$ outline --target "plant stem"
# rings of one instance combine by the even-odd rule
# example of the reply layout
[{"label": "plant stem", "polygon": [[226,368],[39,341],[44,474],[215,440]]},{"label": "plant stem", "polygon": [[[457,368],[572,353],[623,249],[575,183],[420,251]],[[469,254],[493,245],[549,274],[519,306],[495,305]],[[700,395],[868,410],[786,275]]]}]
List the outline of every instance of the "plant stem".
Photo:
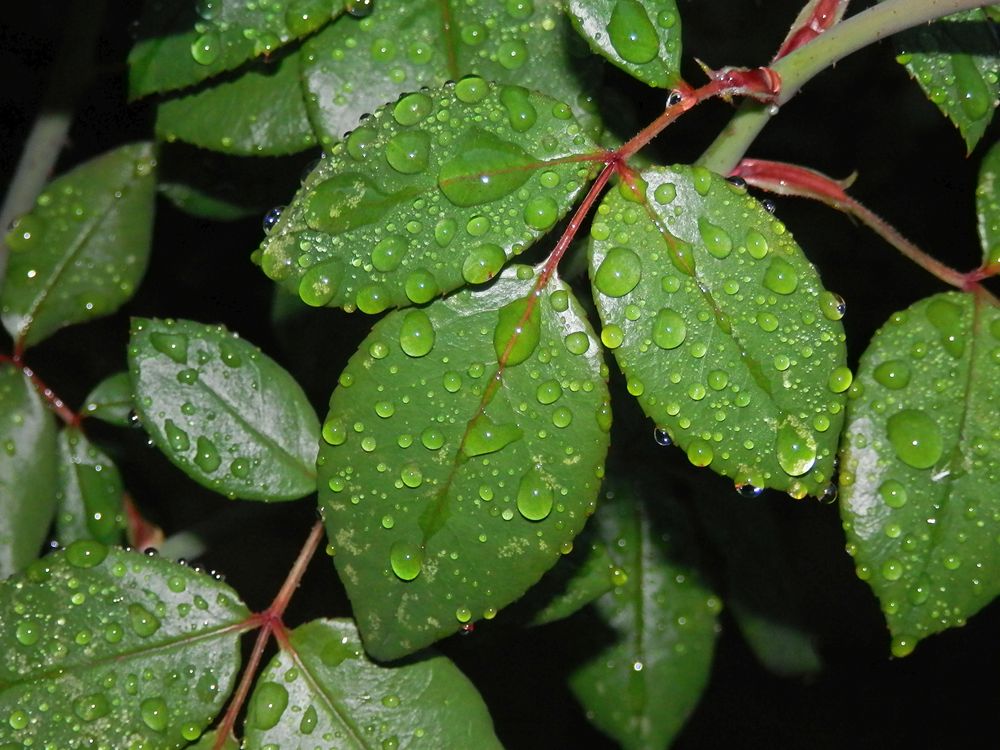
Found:
[{"label": "plant stem", "polygon": [[41,103],[40,110],[22,149],[21,156],[0,209],[0,286],[3,281],[7,264],[8,250],[3,236],[14,219],[30,210],[49,177],[65,143],[72,120],[75,106],[81,94],[87,89],[94,72],[92,57],[105,12],[106,0],[68,3],[63,43],[49,73],[48,88]]},{"label": "plant stem", "polygon": [[[779,106],[790,100],[809,79],[846,56],[866,46],[905,29],[957,12],[991,4],[982,0],[886,0],[840,23],[771,66],[781,77],[782,88],[774,103]],[[742,105],[728,125],[697,161],[700,165],[726,175],[739,161],[773,114],[773,107],[748,101]]]}]

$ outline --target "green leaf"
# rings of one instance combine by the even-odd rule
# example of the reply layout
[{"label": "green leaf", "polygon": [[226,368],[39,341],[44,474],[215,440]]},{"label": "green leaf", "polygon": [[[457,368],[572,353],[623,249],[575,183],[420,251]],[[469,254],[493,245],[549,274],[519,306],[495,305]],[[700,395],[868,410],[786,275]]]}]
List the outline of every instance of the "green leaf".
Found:
[{"label": "green leaf", "polygon": [[733,478],[738,486],[773,487],[799,497],[822,494],[830,483],[850,372],[845,366],[842,300],[822,288],[816,272],[783,225],[742,189],[699,167],[645,170],[637,184],[638,196],[624,183],[605,197],[591,226],[591,275],[595,299],[604,327],[601,338],[613,352],[644,412],[687,453],[691,463]]},{"label": "green leaf", "polygon": [[192,86],[218,74],[238,67],[251,58],[270,55],[286,44],[314,32],[343,11],[343,4],[326,0],[271,0],[265,4],[238,0],[147,0],[136,31],[138,40],[129,55],[129,93],[131,98]]},{"label": "green leaf", "polygon": [[[320,499],[339,574],[346,587],[369,654],[388,660],[415,651],[480,618],[488,618],[518,598],[560,559],[592,510],[603,469],[611,418],[601,353],[584,315],[564,284],[552,278],[537,297],[530,268],[516,265],[486,289],[463,292],[423,308],[393,313],[377,323],[346,367],[331,398],[319,460]],[[498,352],[504,352],[505,364],[497,378]]]},{"label": "green leaf", "polygon": [[559,580],[562,584],[561,588],[531,619],[531,625],[549,624],[568,617],[613,589],[616,581],[621,581],[625,573],[613,563],[606,546],[601,542],[594,542],[581,547],[575,547],[571,553],[560,560],[556,567],[546,575],[538,585],[530,592],[529,596],[539,589],[547,587],[549,580],[559,574]]},{"label": "green leaf", "polygon": [[129,349],[129,366],[137,411],[146,430],[169,459],[197,482],[228,497],[265,501],[292,500],[316,491],[315,459],[319,437],[319,422],[302,389],[284,369],[249,343],[222,327],[184,321],[134,319]]},{"label": "green leaf", "polygon": [[593,171],[584,156],[598,157],[595,144],[582,133],[566,104],[520,88],[495,85],[478,78],[467,78],[438,90],[414,93],[380,109],[317,165],[256,255],[265,273],[314,306],[338,306],[375,314],[388,308],[424,303],[463,285],[486,283],[511,259],[545,234],[572,206]]},{"label": "green leaf", "polygon": [[53,417],[32,384],[11,364],[0,361],[0,580],[20,570],[37,557],[48,532],[55,509],[56,434]]},{"label": "green leaf", "polygon": [[651,86],[668,89],[680,82],[681,26],[675,0],[568,0],[568,11],[578,31],[588,42],[593,50],[635,78]]},{"label": "green leaf", "polygon": [[[218,730],[213,730],[201,736],[196,743],[188,746],[188,750],[216,750],[216,744],[218,736]],[[221,750],[240,750],[240,744],[231,731],[221,746]]]},{"label": "green leaf", "polygon": [[151,143],[125,145],[81,165],[50,183],[37,200],[33,210],[16,221],[6,240],[11,251],[5,282],[0,295],[0,317],[8,332],[27,346],[34,345],[61,328],[112,313],[132,296],[145,271],[150,248],[155,190],[155,163]]},{"label": "green leaf", "polygon": [[632,488],[614,482],[594,520],[614,562],[627,573],[627,579],[595,603],[599,614],[615,633],[618,640],[590,658],[570,676],[570,688],[586,710],[589,720],[627,749],[667,747],[695,706],[708,679],[721,603],[702,582],[684,556],[690,533],[671,497],[657,497],[655,504],[645,503]]},{"label": "green leaf", "polygon": [[156,132],[158,137],[169,142],[179,140],[208,149],[244,156],[272,156],[296,153],[314,146],[316,142],[307,114],[300,82],[300,50],[264,62],[256,63],[238,77],[165,100],[157,108]]},{"label": "green leaf", "polygon": [[122,427],[130,427],[130,415],[133,409],[132,386],[127,370],[109,376],[100,382],[88,395],[81,410],[81,415],[85,417],[93,417],[114,425]]},{"label": "green leaf", "polygon": [[880,601],[892,636],[892,652],[899,657],[910,653],[918,641],[935,632],[960,625],[1000,593],[1000,499],[996,493],[1000,471],[1000,311],[982,298],[955,292],[931,296],[894,315],[876,334],[860,361],[857,384],[852,390],[842,451],[841,514],[859,577],[866,581]]},{"label": "green leaf", "polygon": [[123,505],[123,483],[117,467],[109,457],[92,444],[78,427],[69,426],[60,433],[58,441],[59,458],[56,527],[56,538],[63,546],[79,539],[93,539],[106,544],[121,543],[126,523]]},{"label": "green leaf", "polygon": [[180,748],[196,738],[218,713],[230,692],[240,665],[239,639],[250,613],[229,586],[170,561],[107,547],[93,540],[82,540],[33,564],[23,576],[0,583],[0,620],[9,625],[0,631],[0,717],[0,747],[135,747]]},{"label": "green leaf", "polygon": [[396,100],[402,93],[440,85],[473,74],[488,80],[535,89],[571,105],[589,134],[600,129],[589,96],[600,80],[600,70],[563,15],[561,0],[479,0],[472,2],[429,0],[376,3],[374,13],[360,22],[346,17],[303,43],[303,78],[309,94],[305,101],[324,146],[329,146],[358,125],[358,118],[385,102]]},{"label": "green leaf", "polygon": [[486,707],[475,688],[449,659],[432,653],[396,666],[382,666],[366,658],[353,622],[342,620],[313,620],[291,631],[287,645],[273,658],[259,678],[248,706],[244,746],[249,750],[283,747],[327,746],[335,736],[337,747],[438,749],[445,748],[501,748]]},{"label": "green leaf", "polygon": [[978,183],[976,191],[978,228],[983,250],[983,265],[1000,264],[1000,181],[1000,141],[992,146],[986,154],[980,167]]},{"label": "green leaf", "polygon": [[994,24],[983,9],[972,9],[949,15],[933,23],[921,25],[895,35],[901,53],[897,59],[917,82],[926,95],[959,130],[970,153],[976,145],[992,119],[1000,92],[1000,38]]}]

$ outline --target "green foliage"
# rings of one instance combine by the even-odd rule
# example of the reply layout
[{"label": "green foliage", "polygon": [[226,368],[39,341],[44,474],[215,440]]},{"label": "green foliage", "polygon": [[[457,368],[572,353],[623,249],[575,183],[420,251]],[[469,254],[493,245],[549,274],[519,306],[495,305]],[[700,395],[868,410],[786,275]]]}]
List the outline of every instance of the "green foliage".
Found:
[{"label": "green foliage", "polygon": [[[1000,306],[987,285],[1000,268],[999,150],[989,126],[1000,90],[995,8],[915,0],[896,9],[912,25],[934,13],[959,12],[900,35],[901,62],[957,128],[980,167],[974,194],[983,265],[964,273],[933,259],[814,171],[786,169],[780,192],[829,196],[954,290],[915,301],[919,286],[887,278],[878,290],[894,313],[881,329],[842,326],[846,303],[821,282],[821,270],[841,288],[877,271],[842,247],[831,263],[821,234],[779,218],[741,182],[693,163],[664,166],[664,151],[645,147],[672,122],[708,98],[754,97],[719,138],[737,161],[751,144],[751,118],[774,114],[775,72],[720,67],[704,85],[682,79],[681,16],[698,57],[711,59],[697,9],[661,0],[147,0],[133,34],[127,86],[138,115],[123,146],[107,135],[29,199],[0,247],[0,318],[8,335],[0,362],[0,747],[257,748],[332,746],[437,748],[521,746],[515,713],[563,694],[606,738],[625,748],[665,748],[680,734],[710,678],[717,634],[730,621],[758,661],[781,679],[824,674],[816,603],[845,591],[881,606],[895,657],[907,656],[923,638],[962,625],[1000,594]],[[865,10],[840,23],[847,4],[806,0],[785,42],[833,41],[810,48],[827,65],[886,34]],[[503,655],[518,631],[564,642],[569,656],[545,654],[527,679],[559,687],[514,696],[503,659],[478,663],[488,648]],[[228,544],[237,549],[239,592],[200,569],[120,547],[125,543],[212,555]],[[282,586],[281,545],[301,509],[320,516]],[[814,546],[834,577],[818,595],[794,569]],[[331,562],[314,567],[323,593],[296,597],[316,549],[324,545]],[[811,519],[801,540],[782,532],[786,511]],[[758,32],[779,38],[788,21],[770,9]],[[782,73],[807,70],[808,49],[781,58]],[[255,629],[259,636],[241,679],[240,637]],[[845,541],[861,581],[839,582]],[[845,134],[809,133],[812,154]],[[739,23],[735,3],[720,4],[719,19]],[[16,205],[30,181],[19,173],[10,192]],[[257,518],[270,526],[266,545],[255,540]],[[239,598],[273,603],[253,613]]]}]

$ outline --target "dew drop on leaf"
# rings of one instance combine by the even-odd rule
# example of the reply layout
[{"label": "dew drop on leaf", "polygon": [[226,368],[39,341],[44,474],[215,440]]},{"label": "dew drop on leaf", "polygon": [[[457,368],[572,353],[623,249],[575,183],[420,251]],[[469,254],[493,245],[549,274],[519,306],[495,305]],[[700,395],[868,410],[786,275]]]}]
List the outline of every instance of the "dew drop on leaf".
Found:
[{"label": "dew drop on leaf", "polygon": [[396,541],[390,549],[390,564],[394,574],[403,581],[412,581],[420,574],[423,560],[423,550],[419,545],[406,541]]},{"label": "dew drop on leaf", "polygon": [[182,334],[171,334],[159,332],[155,332],[150,335],[150,341],[156,350],[165,355],[178,364],[186,364],[188,355],[188,340],[186,336]]},{"label": "dew drop on leaf", "polygon": [[[523,185],[532,176],[532,171],[526,168],[536,161],[518,146],[481,130],[470,130],[455,145],[456,156],[443,164],[439,168],[438,185],[450,202],[459,207],[469,207],[491,202],[507,196]],[[488,90],[482,79],[464,79],[456,85],[456,95],[461,99],[460,88],[471,81],[478,81],[482,84],[484,95]]]},{"label": "dew drop on leaf", "polygon": [[263,730],[271,729],[277,725],[288,704],[289,696],[286,688],[277,682],[269,681],[263,681],[256,689],[249,712],[249,723],[258,729]]},{"label": "dew drop on leaf", "polygon": [[684,342],[687,334],[687,329],[683,317],[675,311],[669,308],[659,310],[653,322],[652,333],[653,342],[660,348],[668,350],[676,348]]},{"label": "dew drop on leaf", "polygon": [[775,442],[775,449],[778,462],[783,471],[790,476],[801,476],[809,472],[815,463],[817,452],[815,440],[807,431],[790,422],[786,421],[778,430]]},{"label": "dew drop on leaf", "polygon": [[537,521],[545,519],[551,512],[553,504],[553,492],[538,469],[534,467],[523,475],[519,484],[516,505],[519,512],[526,520]]},{"label": "dew drop on leaf", "polygon": [[498,362],[503,362],[506,367],[516,366],[529,358],[538,346],[541,334],[541,316],[537,297],[530,295],[507,304],[500,309],[497,326],[494,331],[493,342]]},{"label": "dew drop on leaf", "polygon": [[209,32],[198,37],[191,45],[191,54],[193,59],[198,63],[202,65],[209,65],[217,60],[221,52],[222,43],[218,35],[212,32]]},{"label": "dew drop on leaf", "polygon": [[203,436],[198,436],[194,461],[205,473],[211,473],[217,470],[221,462],[221,458],[217,448],[211,440]]},{"label": "dew drop on leaf", "polygon": [[659,53],[659,40],[656,31],[643,6],[638,0],[617,0],[611,14],[607,27],[610,42],[614,48],[625,61],[635,64],[644,64],[656,59]]},{"label": "dew drop on leaf", "polygon": [[496,424],[486,414],[481,414],[475,420],[466,434],[462,447],[462,452],[468,457],[490,454],[501,450],[505,447],[523,436],[523,432],[517,425],[504,423]]},{"label": "dew drop on leaf", "polygon": [[763,285],[774,292],[784,295],[792,294],[796,290],[798,283],[797,275],[792,265],[782,258],[774,256],[764,274]]},{"label": "dew drop on leaf", "polygon": [[169,717],[167,704],[163,698],[157,697],[152,697],[142,701],[140,705],[140,712],[143,722],[152,730],[158,732],[165,732],[168,726]]},{"label": "dew drop on leaf", "polygon": [[427,355],[433,348],[435,340],[435,333],[434,328],[426,312],[418,309],[409,311],[405,316],[400,328],[399,339],[400,347],[408,356],[416,358]]},{"label": "dew drop on leaf", "polygon": [[594,283],[599,292],[607,296],[614,297],[621,297],[632,291],[642,278],[642,266],[640,258],[633,250],[623,247],[613,247],[608,252],[595,273]]},{"label": "dew drop on leaf", "polygon": [[937,423],[923,411],[911,409],[903,409],[887,419],[886,430],[887,436],[898,458],[910,466],[920,469],[931,468],[940,458],[943,451],[943,440]]},{"label": "dew drop on leaf", "polygon": [[507,113],[509,123],[515,132],[524,132],[530,129],[537,120],[537,112],[530,101],[527,90],[519,86],[504,86],[500,92],[499,98]]}]

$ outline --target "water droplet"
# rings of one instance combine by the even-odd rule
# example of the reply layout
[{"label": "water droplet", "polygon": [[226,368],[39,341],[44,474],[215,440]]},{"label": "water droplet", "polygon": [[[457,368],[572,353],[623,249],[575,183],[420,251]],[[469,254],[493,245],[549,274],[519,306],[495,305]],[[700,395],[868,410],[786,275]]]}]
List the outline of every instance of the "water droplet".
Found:
[{"label": "water droplet", "polygon": [[171,418],[164,421],[164,432],[171,450],[177,453],[182,453],[188,450],[190,446],[190,440],[187,432],[180,428]]},{"label": "water droplet", "polygon": [[322,428],[322,436],[327,443],[334,446],[341,445],[346,441],[347,433],[347,427],[340,418],[330,418],[324,424]]},{"label": "water droplet", "polygon": [[655,201],[662,205],[670,204],[676,197],[676,188],[674,184],[670,183],[662,183],[655,188],[653,195]]},{"label": "water droplet", "polygon": [[521,515],[528,520],[537,521],[545,519],[551,512],[553,505],[553,492],[538,469],[534,467],[522,476],[519,486],[516,501],[517,508]]},{"label": "water droplet", "polygon": [[890,507],[896,509],[903,507],[907,501],[907,492],[904,486],[898,480],[889,479],[882,483],[879,488],[879,493],[884,502]]},{"label": "water droplet", "polygon": [[395,135],[386,143],[385,157],[391,167],[402,174],[411,175],[424,171],[427,167],[430,155],[430,133],[414,130],[400,132]]},{"label": "water droplet", "polygon": [[537,120],[537,112],[531,101],[527,90],[519,86],[504,86],[500,92],[500,100],[507,112],[509,124],[517,132],[525,132],[531,129]]},{"label": "water droplet", "polygon": [[45,220],[38,216],[30,213],[20,217],[13,222],[5,239],[8,246],[12,252],[26,251],[39,244],[39,239],[46,226]]},{"label": "water droplet", "polygon": [[481,414],[475,420],[467,432],[462,447],[462,452],[468,457],[472,457],[497,452],[523,436],[523,431],[515,424],[495,424],[486,414]]},{"label": "water droplet", "polygon": [[18,624],[15,633],[16,638],[18,642],[25,646],[31,646],[37,643],[41,636],[41,626],[30,620],[21,620]]},{"label": "water droplet", "polygon": [[714,458],[714,452],[712,446],[706,441],[699,438],[692,440],[687,449],[687,456],[691,464],[698,467],[704,467],[710,465]]},{"label": "water droplet", "polygon": [[769,246],[765,237],[757,229],[752,229],[747,232],[746,239],[746,245],[748,254],[753,258],[759,260],[764,258],[769,253]]},{"label": "water droplet", "polygon": [[286,206],[277,206],[270,209],[264,216],[262,220],[262,225],[264,233],[269,233],[278,222]]},{"label": "water droplet", "polygon": [[455,85],[455,95],[461,101],[468,104],[472,104],[477,103],[486,97],[489,92],[489,85],[483,78],[476,76],[467,76],[459,80]]},{"label": "water droplet", "polygon": [[655,344],[661,348],[667,350],[676,348],[682,344],[686,337],[687,330],[684,320],[680,314],[669,308],[661,308],[653,321],[652,338]]},{"label": "water droplet", "polygon": [[873,376],[876,381],[887,388],[894,390],[903,389],[909,382],[911,373],[909,366],[905,361],[899,360],[889,360],[877,366],[874,371]]},{"label": "water droplet", "polygon": [[438,450],[444,445],[445,437],[441,431],[433,427],[427,427],[421,434],[420,439],[423,446],[429,450]]},{"label": "water droplet", "polygon": [[550,228],[555,223],[559,216],[558,206],[554,200],[547,196],[540,196],[531,199],[525,205],[522,212],[523,219],[528,226],[539,231],[544,231]]},{"label": "water droplet", "polygon": [[943,440],[937,423],[922,410],[904,409],[891,416],[887,421],[886,434],[898,458],[910,466],[920,469],[930,468],[939,460],[943,452]]},{"label": "water droplet", "polygon": [[601,263],[594,276],[594,285],[602,294],[612,297],[621,297],[631,292],[638,284],[642,275],[642,264],[638,255],[630,249],[623,247],[612,247]]},{"label": "water droplet", "polygon": [[849,368],[845,367],[837,367],[830,375],[828,381],[828,389],[834,393],[842,393],[849,388],[853,380],[853,376]]},{"label": "water droplet", "polygon": [[303,734],[308,735],[312,733],[317,725],[318,721],[318,713],[314,706],[309,705],[303,713],[299,726],[299,731]]},{"label": "water droplet", "polygon": [[780,257],[774,257],[765,272],[763,279],[764,286],[777,293],[784,295],[792,294],[797,287],[798,278],[795,270],[789,262]]},{"label": "water droplet", "polygon": [[[505,367],[513,367],[527,360],[538,346],[541,335],[541,317],[537,298],[531,295],[504,305],[499,311],[498,323],[494,331],[493,342],[498,362],[504,361]],[[529,303],[531,307],[530,314],[528,310]]]},{"label": "water droplet", "polygon": [[602,343],[609,349],[615,349],[621,346],[624,341],[624,332],[617,324],[609,324],[602,329],[601,334]]},{"label": "water droplet", "polygon": [[541,404],[548,405],[553,403],[561,397],[562,393],[562,389],[558,381],[554,380],[549,380],[537,386],[536,397]]},{"label": "water droplet", "polygon": [[927,318],[939,333],[942,346],[954,357],[961,357],[964,351],[965,343],[963,328],[963,311],[960,306],[945,299],[935,299],[927,305],[926,312]]},{"label": "water droplet", "polygon": [[386,193],[367,177],[356,173],[345,173],[335,175],[313,186],[306,198],[304,208],[304,220],[311,229],[335,234],[345,232],[377,222],[399,203],[411,196],[410,192],[403,190],[398,193]]},{"label": "water droplet", "polygon": [[653,61],[659,54],[659,40],[657,33],[642,4],[636,0],[617,0],[611,14],[607,27],[610,42],[619,55],[626,61],[638,65]]},{"label": "water droplet", "polygon": [[202,65],[210,65],[218,59],[222,50],[222,43],[218,35],[213,32],[209,32],[198,37],[191,45],[191,56],[198,63]]},{"label": "water droplet", "polygon": [[763,493],[764,489],[763,487],[759,487],[749,483],[736,484],[736,490],[739,495],[746,498],[757,498]]},{"label": "water droplet", "polygon": [[463,278],[470,284],[481,284],[490,280],[500,271],[507,260],[506,254],[497,244],[486,243],[477,246],[470,250],[463,264],[462,271]]},{"label": "water droplet", "polygon": [[808,431],[791,422],[787,421],[777,431],[775,449],[778,462],[783,471],[790,476],[802,476],[811,470],[817,457],[817,449],[815,440]]},{"label": "water droplet", "polygon": [[659,445],[665,447],[672,445],[673,441],[668,430],[660,427],[655,427],[653,433],[654,441]]},{"label": "water droplet", "polygon": [[148,637],[154,634],[161,626],[160,620],[156,616],[143,606],[137,603],[129,604],[128,611],[130,624],[134,632],[141,637]]},{"label": "water droplet", "polygon": [[587,334],[581,331],[577,331],[569,334],[563,339],[566,347],[569,352],[575,355],[581,355],[588,351],[590,344],[590,339]]},{"label": "water droplet", "polygon": [[362,312],[373,315],[383,311],[389,306],[390,302],[389,294],[384,287],[378,284],[369,284],[358,290],[355,300],[358,309]]},{"label": "water droplet", "polygon": [[289,696],[286,688],[277,682],[265,681],[258,684],[249,711],[248,723],[255,728],[262,730],[269,730],[277,725],[288,704]]},{"label": "water droplet", "polygon": [[74,567],[83,569],[95,567],[104,561],[109,551],[108,547],[100,542],[87,539],[79,539],[68,545],[65,551],[65,556],[68,563]]},{"label": "water droplet", "polygon": [[420,487],[423,482],[423,476],[419,465],[413,463],[404,465],[400,472],[400,479],[404,485],[412,489]]},{"label": "water droplet", "polygon": [[110,711],[111,706],[108,700],[103,694],[96,693],[78,699],[73,703],[74,713],[81,719],[88,722],[97,720],[107,715]]},{"label": "water droplet", "polygon": [[961,107],[968,118],[974,121],[983,119],[992,110],[995,97],[984,79],[983,75],[973,57],[969,55],[957,55],[949,59],[955,78],[955,83]]},{"label": "water droplet", "polygon": [[236,368],[242,365],[242,357],[240,353],[240,348],[237,342],[232,339],[224,339],[220,344],[220,358],[224,365],[232,368]]},{"label": "water droplet", "polygon": [[[523,185],[534,172],[526,167],[535,163],[535,159],[513,143],[506,142],[489,133],[479,130],[470,130],[464,137],[455,143],[455,157],[441,165],[439,170],[438,185],[450,202],[459,207],[469,207],[491,202],[507,196]],[[474,79],[463,79],[460,84]]]},{"label": "water droplet", "polygon": [[731,253],[733,244],[730,235],[722,228],[710,222],[705,217],[699,217],[698,222],[699,233],[703,241],[708,252],[713,256],[720,259],[724,259]]},{"label": "water droplet", "polygon": [[371,15],[374,10],[374,6],[375,0],[345,0],[344,7],[346,13],[355,18],[363,18]]},{"label": "water droplet", "polygon": [[902,577],[904,570],[904,566],[900,561],[893,558],[890,558],[884,562],[880,570],[882,577],[889,581],[894,581],[898,580]]},{"label": "water droplet", "polygon": [[150,334],[150,341],[154,349],[165,355],[178,364],[186,364],[188,355],[188,337],[182,334],[171,334],[159,332],[154,332]]},{"label": "water droplet", "polygon": [[368,158],[373,152],[372,147],[375,143],[378,137],[378,133],[373,128],[367,127],[359,127],[350,133],[346,139],[346,148],[351,157],[358,161],[362,161]]},{"label": "water droplet", "polygon": [[404,581],[410,581],[415,579],[420,573],[424,556],[422,548],[418,545],[411,542],[401,540],[394,543],[390,550],[390,564],[395,576]]},{"label": "water droplet", "polygon": [[819,303],[821,311],[825,318],[832,320],[840,320],[844,315],[846,311],[846,302],[838,295],[832,292],[825,291],[819,295]]},{"label": "water droplet", "polygon": [[696,166],[691,169],[691,177],[693,186],[698,194],[702,196],[707,196],[711,188],[713,180],[712,172],[704,167]]},{"label": "water droplet", "polygon": [[416,269],[408,275],[404,283],[404,290],[408,299],[415,304],[424,304],[435,298],[441,292],[436,277],[427,269]]}]

